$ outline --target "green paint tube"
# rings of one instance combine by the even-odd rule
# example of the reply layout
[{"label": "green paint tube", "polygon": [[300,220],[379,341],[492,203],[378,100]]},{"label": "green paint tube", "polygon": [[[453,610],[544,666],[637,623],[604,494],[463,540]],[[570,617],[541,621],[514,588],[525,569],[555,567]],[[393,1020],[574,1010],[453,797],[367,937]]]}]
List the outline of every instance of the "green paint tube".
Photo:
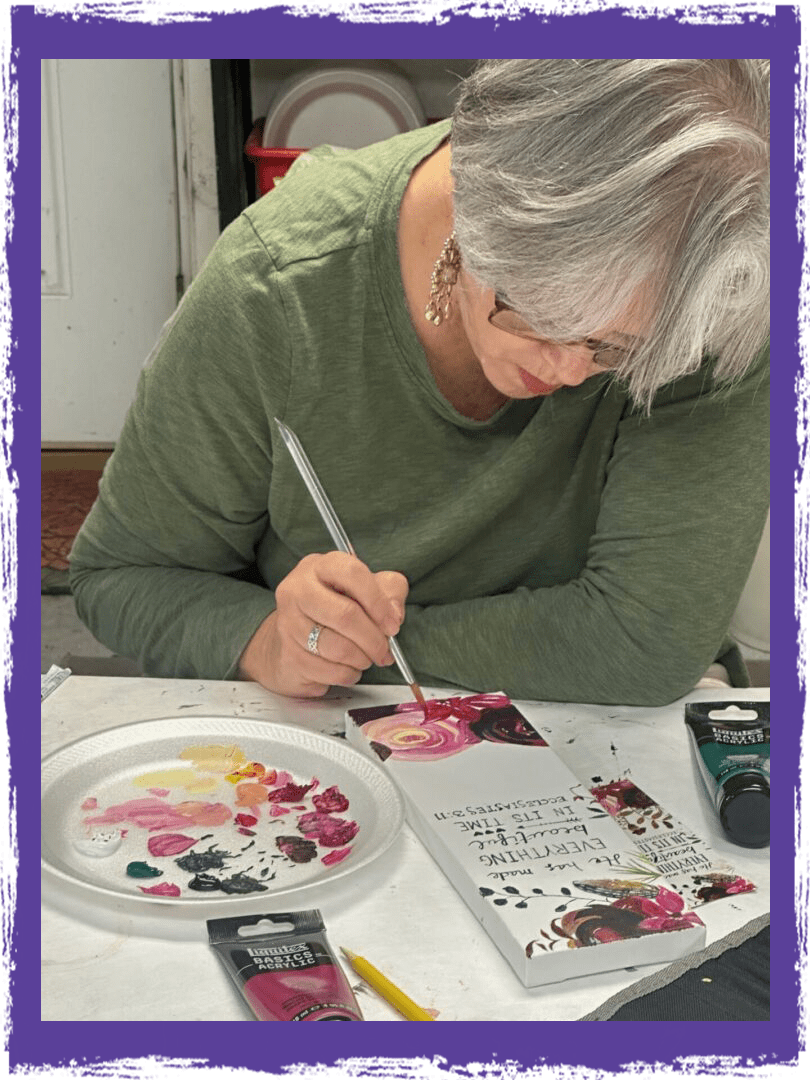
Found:
[{"label": "green paint tube", "polygon": [[708,792],[714,804],[726,835],[736,844],[748,847],[763,847],[769,844],[770,830],[770,741],[769,702],[691,702],[685,705],[685,721],[691,733],[698,764]]}]

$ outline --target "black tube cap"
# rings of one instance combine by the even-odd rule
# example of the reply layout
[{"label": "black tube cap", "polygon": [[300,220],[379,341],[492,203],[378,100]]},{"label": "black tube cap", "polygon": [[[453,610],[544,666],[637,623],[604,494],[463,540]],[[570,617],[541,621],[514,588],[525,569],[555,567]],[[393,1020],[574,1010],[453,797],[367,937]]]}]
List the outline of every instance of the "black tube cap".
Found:
[{"label": "black tube cap", "polygon": [[770,840],[770,791],[768,782],[761,774],[753,772],[739,773],[729,779],[723,784],[724,794],[720,808],[720,819],[726,834],[736,844],[748,847],[763,847],[768,845]]}]

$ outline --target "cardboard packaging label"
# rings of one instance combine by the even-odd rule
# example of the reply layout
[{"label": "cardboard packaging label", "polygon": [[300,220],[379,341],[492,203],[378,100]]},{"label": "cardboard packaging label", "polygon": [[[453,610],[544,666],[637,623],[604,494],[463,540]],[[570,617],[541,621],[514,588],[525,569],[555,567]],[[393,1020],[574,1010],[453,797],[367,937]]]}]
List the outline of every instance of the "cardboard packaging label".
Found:
[{"label": "cardboard packaging label", "polygon": [[537,986],[572,977],[638,965],[670,962],[704,946],[706,927],[650,862],[633,849],[632,840],[591,792],[578,781],[505,694],[490,693],[428,701],[425,711],[414,702],[348,711],[346,736],[351,744],[381,760],[404,796],[410,825],[526,986]]}]

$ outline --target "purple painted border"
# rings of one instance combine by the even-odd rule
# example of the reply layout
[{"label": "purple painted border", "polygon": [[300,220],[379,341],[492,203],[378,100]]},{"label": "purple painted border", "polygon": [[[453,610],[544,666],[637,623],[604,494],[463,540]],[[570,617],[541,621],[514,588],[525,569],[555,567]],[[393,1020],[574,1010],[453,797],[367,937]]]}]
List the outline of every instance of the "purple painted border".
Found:
[{"label": "purple painted border", "polygon": [[75,1062],[91,1073],[103,1062],[154,1057],[242,1067],[274,1074],[297,1064],[329,1064],[352,1057],[397,1059],[396,1075],[417,1074],[416,1058],[431,1061],[443,1071],[473,1062],[585,1066],[618,1072],[631,1062],[670,1063],[680,1057],[727,1056],[764,1064],[794,1060],[798,1047],[795,961],[799,953],[793,908],[793,785],[797,783],[798,737],[802,706],[796,672],[796,626],[793,611],[793,477],[797,462],[794,384],[798,368],[796,338],[800,253],[795,233],[795,182],[793,159],[794,64],[798,62],[799,15],[781,7],[775,18],[753,17],[732,26],[688,25],[673,18],[632,18],[620,10],[555,18],[531,16],[515,21],[452,17],[444,25],[343,23],[333,16],[304,20],[274,11],[216,17],[206,22],[157,26],[33,14],[31,7],[12,10],[12,42],[20,91],[20,163],[14,177],[16,222],[9,247],[15,319],[13,368],[16,380],[13,461],[21,480],[18,551],[20,592],[14,630],[14,671],[7,698],[16,784],[29,776],[24,763],[36,754],[35,658],[38,654],[34,558],[38,532],[37,345],[39,318],[35,303],[38,62],[41,57],[206,55],[265,41],[295,57],[317,54],[360,57],[367,53],[402,51],[408,56],[444,56],[449,51],[525,51],[528,43],[563,51],[598,51],[610,44],[624,52],[773,57],[774,264],[778,271],[774,326],[773,540],[777,554],[772,563],[775,709],[782,738],[775,747],[775,775],[788,778],[774,793],[773,864],[781,889],[775,890],[773,928],[773,1018],[768,1024],[655,1024],[626,1031],[614,1025],[589,1038],[547,1026],[538,1034],[517,1024],[447,1033],[440,1025],[421,1034],[333,1028],[300,1042],[289,1029],[276,1029],[272,1043],[261,1030],[248,1027],[231,1041],[202,1025],[63,1024],[64,1031],[39,1032],[39,977],[36,968],[38,873],[35,838],[37,811],[24,787],[20,788],[20,898],[13,941],[12,1066]]}]

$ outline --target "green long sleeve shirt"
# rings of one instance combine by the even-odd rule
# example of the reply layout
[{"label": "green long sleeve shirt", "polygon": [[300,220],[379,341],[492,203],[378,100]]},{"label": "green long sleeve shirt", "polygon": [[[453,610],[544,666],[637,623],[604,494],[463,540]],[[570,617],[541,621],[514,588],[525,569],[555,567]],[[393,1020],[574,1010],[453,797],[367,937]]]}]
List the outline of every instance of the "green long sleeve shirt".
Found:
[{"label": "green long sleeve shirt", "polygon": [[[278,415],[300,438],[360,557],[374,570],[400,570],[411,587],[399,642],[421,683],[506,691],[516,698],[655,705],[686,693],[714,659],[724,655],[741,682],[726,633],[762,533],[768,502],[768,351],[733,388],[717,390],[710,364],[658,392],[650,417],[637,412],[622,386],[605,374],[540,399],[512,401],[484,423],[461,416],[438,392],[406,309],[395,241],[399,204],[412,169],[448,134],[446,122],[353,152],[311,154],[225,231],[171,319],[146,366],[119,442],[102,478],[99,497],[73,548],[70,577],[79,614],[100,641],[161,677],[235,678],[239,656],[259,624],[274,608],[274,588],[304,555],[333,546],[272,420]],[[367,681],[401,681],[397,669],[370,668]]]}]

